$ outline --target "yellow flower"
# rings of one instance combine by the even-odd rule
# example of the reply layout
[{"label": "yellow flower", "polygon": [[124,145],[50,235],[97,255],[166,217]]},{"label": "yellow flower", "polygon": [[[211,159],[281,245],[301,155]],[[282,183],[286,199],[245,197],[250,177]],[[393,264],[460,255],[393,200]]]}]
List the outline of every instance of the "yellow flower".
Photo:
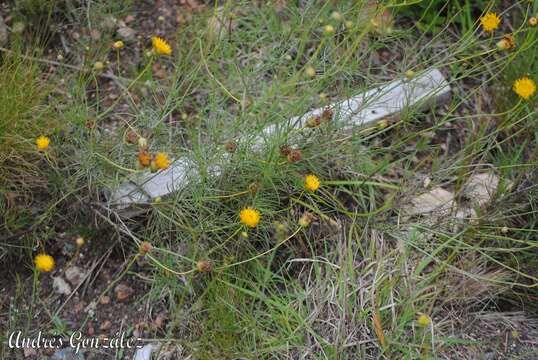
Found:
[{"label": "yellow flower", "polygon": [[527,77],[522,77],[524,78],[517,79],[514,83],[513,88],[514,92],[522,98],[526,100],[530,98],[536,91],[536,86],[535,82],[531,79]]},{"label": "yellow flower", "polygon": [[260,213],[259,211],[255,209],[250,207],[247,207],[242,210],[241,210],[239,215],[240,217],[240,221],[245,225],[249,227],[253,228],[257,226],[260,220]]},{"label": "yellow flower", "polygon": [[45,150],[49,147],[50,141],[51,140],[47,137],[45,136],[41,136],[36,139],[36,144],[38,149],[41,150]]},{"label": "yellow flower", "polygon": [[159,37],[155,36],[153,37],[152,38],[152,42],[153,48],[155,52],[156,53],[160,55],[171,55],[172,53],[172,49],[170,45],[163,39]]},{"label": "yellow flower", "polygon": [[55,265],[55,262],[52,256],[45,254],[40,254],[35,257],[34,261],[37,269],[42,272],[48,272],[52,271]]},{"label": "yellow flower", "polygon": [[423,326],[421,327],[425,327],[429,325],[430,325],[431,321],[430,317],[424,314],[422,314],[418,317],[417,321],[418,325]]},{"label": "yellow flower", "polygon": [[501,18],[495,13],[489,12],[484,15],[484,16],[480,17],[480,21],[483,28],[485,32],[491,32],[498,28],[499,25],[501,21]]},{"label": "yellow flower", "polygon": [[170,165],[170,160],[167,155],[161,152],[157,153],[155,156],[154,162],[155,160],[155,165],[160,169],[167,169]]},{"label": "yellow flower", "polygon": [[310,174],[305,177],[305,185],[306,189],[313,192],[317,190],[319,188],[320,184],[319,178],[314,175]]}]

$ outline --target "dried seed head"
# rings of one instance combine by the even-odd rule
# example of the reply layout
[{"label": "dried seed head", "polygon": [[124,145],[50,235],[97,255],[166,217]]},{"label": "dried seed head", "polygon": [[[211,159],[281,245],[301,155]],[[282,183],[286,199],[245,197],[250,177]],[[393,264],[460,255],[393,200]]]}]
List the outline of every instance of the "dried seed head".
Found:
[{"label": "dried seed head", "polygon": [[127,143],[132,144],[136,144],[138,139],[138,136],[134,131],[130,130],[128,131],[127,131],[125,136]]},{"label": "dried seed head", "polygon": [[139,137],[137,141],[138,145],[140,149],[146,149],[148,145],[147,140],[147,139],[143,137]]},{"label": "dried seed head", "polygon": [[323,111],[321,115],[321,117],[322,121],[327,122],[331,120],[332,120],[334,114],[333,110],[328,107],[326,107]]},{"label": "dried seed head", "polygon": [[296,163],[302,160],[302,158],[301,151],[297,149],[293,150],[290,150],[292,151],[288,154],[287,158],[290,163]]},{"label": "dried seed head", "polygon": [[314,116],[307,120],[306,127],[311,128],[317,127],[321,125],[322,121],[321,117],[319,116]]},{"label": "dried seed head", "polygon": [[237,147],[236,143],[232,141],[225,143],[225,148],[228,153],[234,153],[236,151]]},{"label": "dried seed head", "polygon": [[90,130],[95,128],[96,126],[96,121],[94,120],[87,120],[85,125],[87,129],[91,129]]},{"label": "dried seed head", "polygon": [[141,243],[139,247],[139,254],[143,256],[150,252],[152,250],[152,246],[149,242],[145,241]]},{"label": "dried seed head", "polygon": [[201,273],[208,273],[212,271],[213,269],[213,265],[210,261],[204,260],[202,260],[197,262],[196,267],[197,271]]},{"label": "dried seed head", "polygon": [[514,36],[511,34],[506,34],[497,44],[497,48],[501,50],[510,50],[515,49],[516,45]]},{"label": "dried seed head", "polygon": [[141,148],[138,155],[138,160],[140,167],[144,168],[145,167],[149,166],[151,162],[151,156],[147,149],[143,149]]},{"label": "dried seed head", "polygon": [[284,144],[280,146],[280,154],[283,156],[287,156],[291,153],[292,149],[290,145],[286,144]]},{"label": "dried seed head", "polygon": [[304,213],[299,220],[298,223],[301,227],[308,227],[315,218],[315,217],[312,213],[308,212],[304,212]]},{"label": "dried seed head", "polygon": [[261,185],[260,181],[256,181],[249,184],[248,189],[252,194],[254,194],[258,192],[261,186]]}]

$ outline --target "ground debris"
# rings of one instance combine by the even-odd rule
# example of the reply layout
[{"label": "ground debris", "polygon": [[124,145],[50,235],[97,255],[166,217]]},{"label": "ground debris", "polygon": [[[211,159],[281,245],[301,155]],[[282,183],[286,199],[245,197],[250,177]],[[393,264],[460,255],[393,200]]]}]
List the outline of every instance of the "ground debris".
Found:
[{"label": "ground debris", "polygon": [[8,38],[7,27],[1,15],[0,17],[0,46],[2,46],[2,47],[6,45],[8,41]]},{"label": "ground debris", "polygon": [[53,278],[53,290],[57,293],[63,295],[69,295],[72,291],[70,286],[62,277],[58,276]]},{"label": "ground debris", "polygon": [[67,280],[74,286],[78,286],[83,279],[85,278],[86,274],[83,270],[76,266],[73,266],[67,269],[66,268],[65,275]]},{"label": "ground debris", "polygon": [[463,195],[470,200],[473,204],[481,207],[487,204],[496,193],[500,182],[499,178],[494,172],[484,172],[482,173],[476,173],[470,176],[463,188]]},{"label": "ground debris", "polygon": [[50,360],[84,360],[84,356],[81,351],[77,352],[75,352],[75,350],[71,348],[66,348],[56,351],[50,358]]},{"label": "ground debris", "polygon": [[122,283],[122,284],[117,285],[114,290],[117,300],[122,301],[123,301],[127,300],[134,290],[130,287],[127,285]]},{"label": "ground debris", "polygon": [[436,211],[438,213],[447,213],[454,207],[455,203],[453,193],[440,187],[437,187],[414,198],[409,205],[404,206],[402,210],[408,216],[412,216],[426,214]]},{"label": "ground debris", "polygon": [[159,346],[160,345],[151,344],[149,344],[137,350],[133,358],[133,360],[150,360],[152,352],[158,350]]}]

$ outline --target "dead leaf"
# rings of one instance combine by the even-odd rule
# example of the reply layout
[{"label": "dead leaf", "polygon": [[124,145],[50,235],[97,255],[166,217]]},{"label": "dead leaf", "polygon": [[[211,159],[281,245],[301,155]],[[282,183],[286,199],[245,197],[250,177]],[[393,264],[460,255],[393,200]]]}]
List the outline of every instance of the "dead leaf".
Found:
[{"label": "dead leaf", "polygon": [[439,214],[446,213],[451,210],[455,203],[453,193],[443,189],[444,188],[437,187],[426,193],[420,195],[413,199],[410,205],[404,206],[402,210],[406,215],[411,216],[425,214],[435,211]]},{"label": "dead leaf", "polygon": [[384,333],[381,322],[379,313],[376,309],[373,313],[373,323],[375,332],[379,340],[382,347],[385,347],[386,342],[385,339]]},{"label": "dead leaf", "polygon": [[469,199],[472,203],[481,207],[487,204],[496,193],[499,183],[499,178],[494,172],[486,172],[482,173],[476,173],[470,176],[463,187],[463,193],[465,197]]},{"label": "dead leaf", "polygon": [[110,297],[105,295],[106,296],[102,296],[100,300],[100,304],[105,305],[109,304],[110,302]]},{"label": "dead leaf", "polygon": [[130,287],[125,284],[118,284],[114,290],[117,300],[122,301],[124,301],[128,299],[128,297],[132,294],[134,290]]}]

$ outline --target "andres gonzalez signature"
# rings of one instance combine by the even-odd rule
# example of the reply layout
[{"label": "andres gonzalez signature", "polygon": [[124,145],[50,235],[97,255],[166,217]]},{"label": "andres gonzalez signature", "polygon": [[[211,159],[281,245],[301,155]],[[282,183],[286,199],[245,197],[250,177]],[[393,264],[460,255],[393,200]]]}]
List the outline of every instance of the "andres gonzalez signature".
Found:
[{"label": "andres gonzalez signature", "polygon": [[59,349],[66,345],[74,349],[75,354],[84,349],[122,349],[141,348],[140,342],[141,338],[128,337],[125,332],[117,332],[111,337],[86,337],[79,331],[73,332],[67,339],[59,337],[48,337],[39,331],[37,335],[32,337],[23,336],[22,331],[16,331],[11,333],[8,339],[8,348],[15,349],[31,348],[36,349],[48,349],[52,348]]}]

